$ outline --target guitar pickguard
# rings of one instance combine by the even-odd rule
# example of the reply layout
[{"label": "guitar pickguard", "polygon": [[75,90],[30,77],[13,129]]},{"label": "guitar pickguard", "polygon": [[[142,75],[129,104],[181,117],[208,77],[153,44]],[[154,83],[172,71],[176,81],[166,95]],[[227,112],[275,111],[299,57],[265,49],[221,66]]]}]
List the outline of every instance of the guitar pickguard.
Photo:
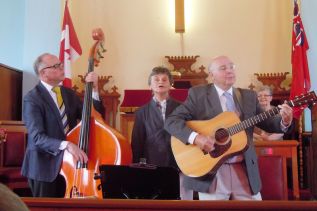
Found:
[{"label": "guitar pickguard", "polygon": [[231,138],[227,143],[223,145],[220,145],[216,143],[215,142],[214,147],[215,149],[213,151],[209,152],[209,153],[212,158],[216,158],[222,155],[231,147],[232,143]]}]

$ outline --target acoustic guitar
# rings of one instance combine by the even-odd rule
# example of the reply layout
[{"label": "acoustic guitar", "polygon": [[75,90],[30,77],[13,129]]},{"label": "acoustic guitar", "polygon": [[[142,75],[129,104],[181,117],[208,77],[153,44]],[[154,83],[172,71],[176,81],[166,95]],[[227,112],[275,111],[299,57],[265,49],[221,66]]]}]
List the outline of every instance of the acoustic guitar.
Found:
[{"label": "acoustic guitar", "polygon": [[[246,131],[244,130],[255,125],[269,118],[279,114],[280,108],[276,107],[272,109],[259,114],[241,122],[236,113],[232,112],[224,112],[209,120],[197,121],[187,121],[186,125],[198,133],[205,135],[210,136],[215,138],[214,150],[208,153],[204,153],[197,145],[186,145],[180,140],[173,136],[171,138],[171,145],[173,154],[180,169],[185,175],[192,177],[199,177],[210,173],[214,173],[227,159],[243,152],[248,148]],[[303,106],[309,104],[315,103],[316,99],[316,95],[313,91],[297,97],[293,100],[286,102],[290,107]]]}]

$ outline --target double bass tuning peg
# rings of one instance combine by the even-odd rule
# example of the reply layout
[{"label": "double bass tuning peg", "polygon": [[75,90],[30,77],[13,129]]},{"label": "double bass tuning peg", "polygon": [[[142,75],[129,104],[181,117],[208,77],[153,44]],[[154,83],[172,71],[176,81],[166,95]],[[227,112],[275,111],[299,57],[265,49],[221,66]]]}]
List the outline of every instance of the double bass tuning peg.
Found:
[{"label": "double bass tuning peg", "polygon": [[104,48],[103,43],[100,43],[100,47],[101,47],[103,53],[105,53],[107,50]]},{"label": "double bass tuning peg", "polygon": [[104,57],[98,49],[97,53],[99,58],[104,58]]}]

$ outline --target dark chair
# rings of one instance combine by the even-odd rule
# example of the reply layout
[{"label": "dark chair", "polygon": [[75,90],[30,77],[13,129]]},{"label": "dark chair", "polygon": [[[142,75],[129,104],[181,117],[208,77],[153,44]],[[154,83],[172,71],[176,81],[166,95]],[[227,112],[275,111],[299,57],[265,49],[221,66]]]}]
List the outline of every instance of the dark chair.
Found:
[{"label": "dark chair", "polygon": [[261,180],[262,180],[262,188],[261,193],[263,201],[264,200],[288,200],[287,187],[286,159],[280,156],[270,155],[263,155],[258,157],[259,168]]}]

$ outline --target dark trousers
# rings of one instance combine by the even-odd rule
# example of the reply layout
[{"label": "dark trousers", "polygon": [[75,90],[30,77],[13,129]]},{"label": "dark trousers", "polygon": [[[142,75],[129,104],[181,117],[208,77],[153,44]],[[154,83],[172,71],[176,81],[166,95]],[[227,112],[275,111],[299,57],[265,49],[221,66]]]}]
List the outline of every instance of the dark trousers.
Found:
[{"label": "dark trousers", "polygon": [[63,198],[65,194],[66,185],[64,177],[60,175],[58,175],[56,179],[52,182],[46,182],[29,179],[28,180],[29,185],[32,192],[33,197],[48,197],[59,198]]}]

